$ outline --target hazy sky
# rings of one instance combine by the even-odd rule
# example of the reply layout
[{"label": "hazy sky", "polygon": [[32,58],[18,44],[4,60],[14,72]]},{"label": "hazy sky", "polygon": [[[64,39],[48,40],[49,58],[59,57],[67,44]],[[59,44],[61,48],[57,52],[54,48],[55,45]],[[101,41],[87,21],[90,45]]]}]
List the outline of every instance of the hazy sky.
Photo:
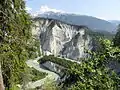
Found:
[{"label": "hazy sky", "polygon": [[97,17],[102,19],[111,20],[120,20],[120,0],[26,0],[26,6],[28,11],[33,13],[37,12],[41,13],[40,12],[50,11],[61,12],[73,13],[83,15],[87,15]]}]

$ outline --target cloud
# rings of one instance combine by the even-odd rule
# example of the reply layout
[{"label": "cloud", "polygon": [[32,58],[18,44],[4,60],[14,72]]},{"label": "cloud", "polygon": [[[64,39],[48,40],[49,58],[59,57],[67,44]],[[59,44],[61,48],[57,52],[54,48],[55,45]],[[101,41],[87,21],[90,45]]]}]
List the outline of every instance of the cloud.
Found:
[{"label": "cloud", "polygon": [[28,12],[33,10],[31,9],[33,8],[28,7],[26,7],[26,9]]},{"label": "cloud", "polygon": [[[49,11],[56,13],[68,13],[62,10],[58,10],[53,8],[50,8],[46,5],[42,5],[38,11],[34,11],[34,13],[32,9],[31,11],[31,8],[26,7],[27,11],[31,13],[32,16],[35,17],[39,15],[40,14],[42,14],[46,12],[51,12]],[[28,11],[28,10],[29,10],[30,11]]]},{"label": "cloud", "polygon": [[51,11],[57,13],[57,12],[64,13],[66,12],[62,10],[53,9],[55,8],[50,8],[46,5],[44,5],[40,7],[40,13],[43,13]]}]

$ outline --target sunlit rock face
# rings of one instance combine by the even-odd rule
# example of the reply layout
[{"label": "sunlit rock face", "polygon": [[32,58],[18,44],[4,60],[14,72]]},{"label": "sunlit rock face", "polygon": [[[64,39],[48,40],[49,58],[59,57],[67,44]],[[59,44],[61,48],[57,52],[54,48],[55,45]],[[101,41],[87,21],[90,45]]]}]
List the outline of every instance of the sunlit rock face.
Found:
[{"label": "sunlit rock face", "polygon": [[52,55],[64,57],[72,59],[77,59],[82,58],[87,56],[87,54],[85,54],[85,49],[89,49],[88,50],[92,49],[92,39],[88,34],[87,36],[86,30],[88,30],[88,28],[84,26],[79,26],[67,24],[66,23],[51,19],[37,18],[34,21],[34,23],[35,25],[32,30],[33,35],[37,36],[40,40],[40,44],[42,53],[44,55]]}]

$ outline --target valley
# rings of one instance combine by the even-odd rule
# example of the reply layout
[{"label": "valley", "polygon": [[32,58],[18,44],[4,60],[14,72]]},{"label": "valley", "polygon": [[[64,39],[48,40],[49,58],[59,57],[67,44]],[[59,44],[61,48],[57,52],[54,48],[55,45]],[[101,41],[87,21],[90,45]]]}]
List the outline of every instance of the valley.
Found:
[{"label": "valley", "polygon": [[[0,3],[0,90],[120,90],[120,24],[120,20],[118,11],[119,9],[118,1],[94,1],[74,1],[62,0],[58,1],[44,0],[2,0]],[[117,8],[113,7],[116,3]]]}]

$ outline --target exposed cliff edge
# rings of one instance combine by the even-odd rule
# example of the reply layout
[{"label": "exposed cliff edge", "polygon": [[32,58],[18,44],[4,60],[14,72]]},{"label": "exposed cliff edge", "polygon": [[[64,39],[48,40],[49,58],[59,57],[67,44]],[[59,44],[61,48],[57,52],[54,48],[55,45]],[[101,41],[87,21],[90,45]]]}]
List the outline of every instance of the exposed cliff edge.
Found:
[{"label": "exposed cliff edge", "polygon": [[76,59],[86,57],[87,54],[85,54],[85,49],[91,50],[93,47],[92,37],[85,32],[89,29],[88,28],[84,26],[80,26],[68,24],[57,20],[41,18],[35,18],[34,21],[35,26],[33,27],[32,31],[33,35],[38,36],[36,37],[40,39],[40,44],[41,50],[43,55],[51,55],[60,56],[72,59]]}]

